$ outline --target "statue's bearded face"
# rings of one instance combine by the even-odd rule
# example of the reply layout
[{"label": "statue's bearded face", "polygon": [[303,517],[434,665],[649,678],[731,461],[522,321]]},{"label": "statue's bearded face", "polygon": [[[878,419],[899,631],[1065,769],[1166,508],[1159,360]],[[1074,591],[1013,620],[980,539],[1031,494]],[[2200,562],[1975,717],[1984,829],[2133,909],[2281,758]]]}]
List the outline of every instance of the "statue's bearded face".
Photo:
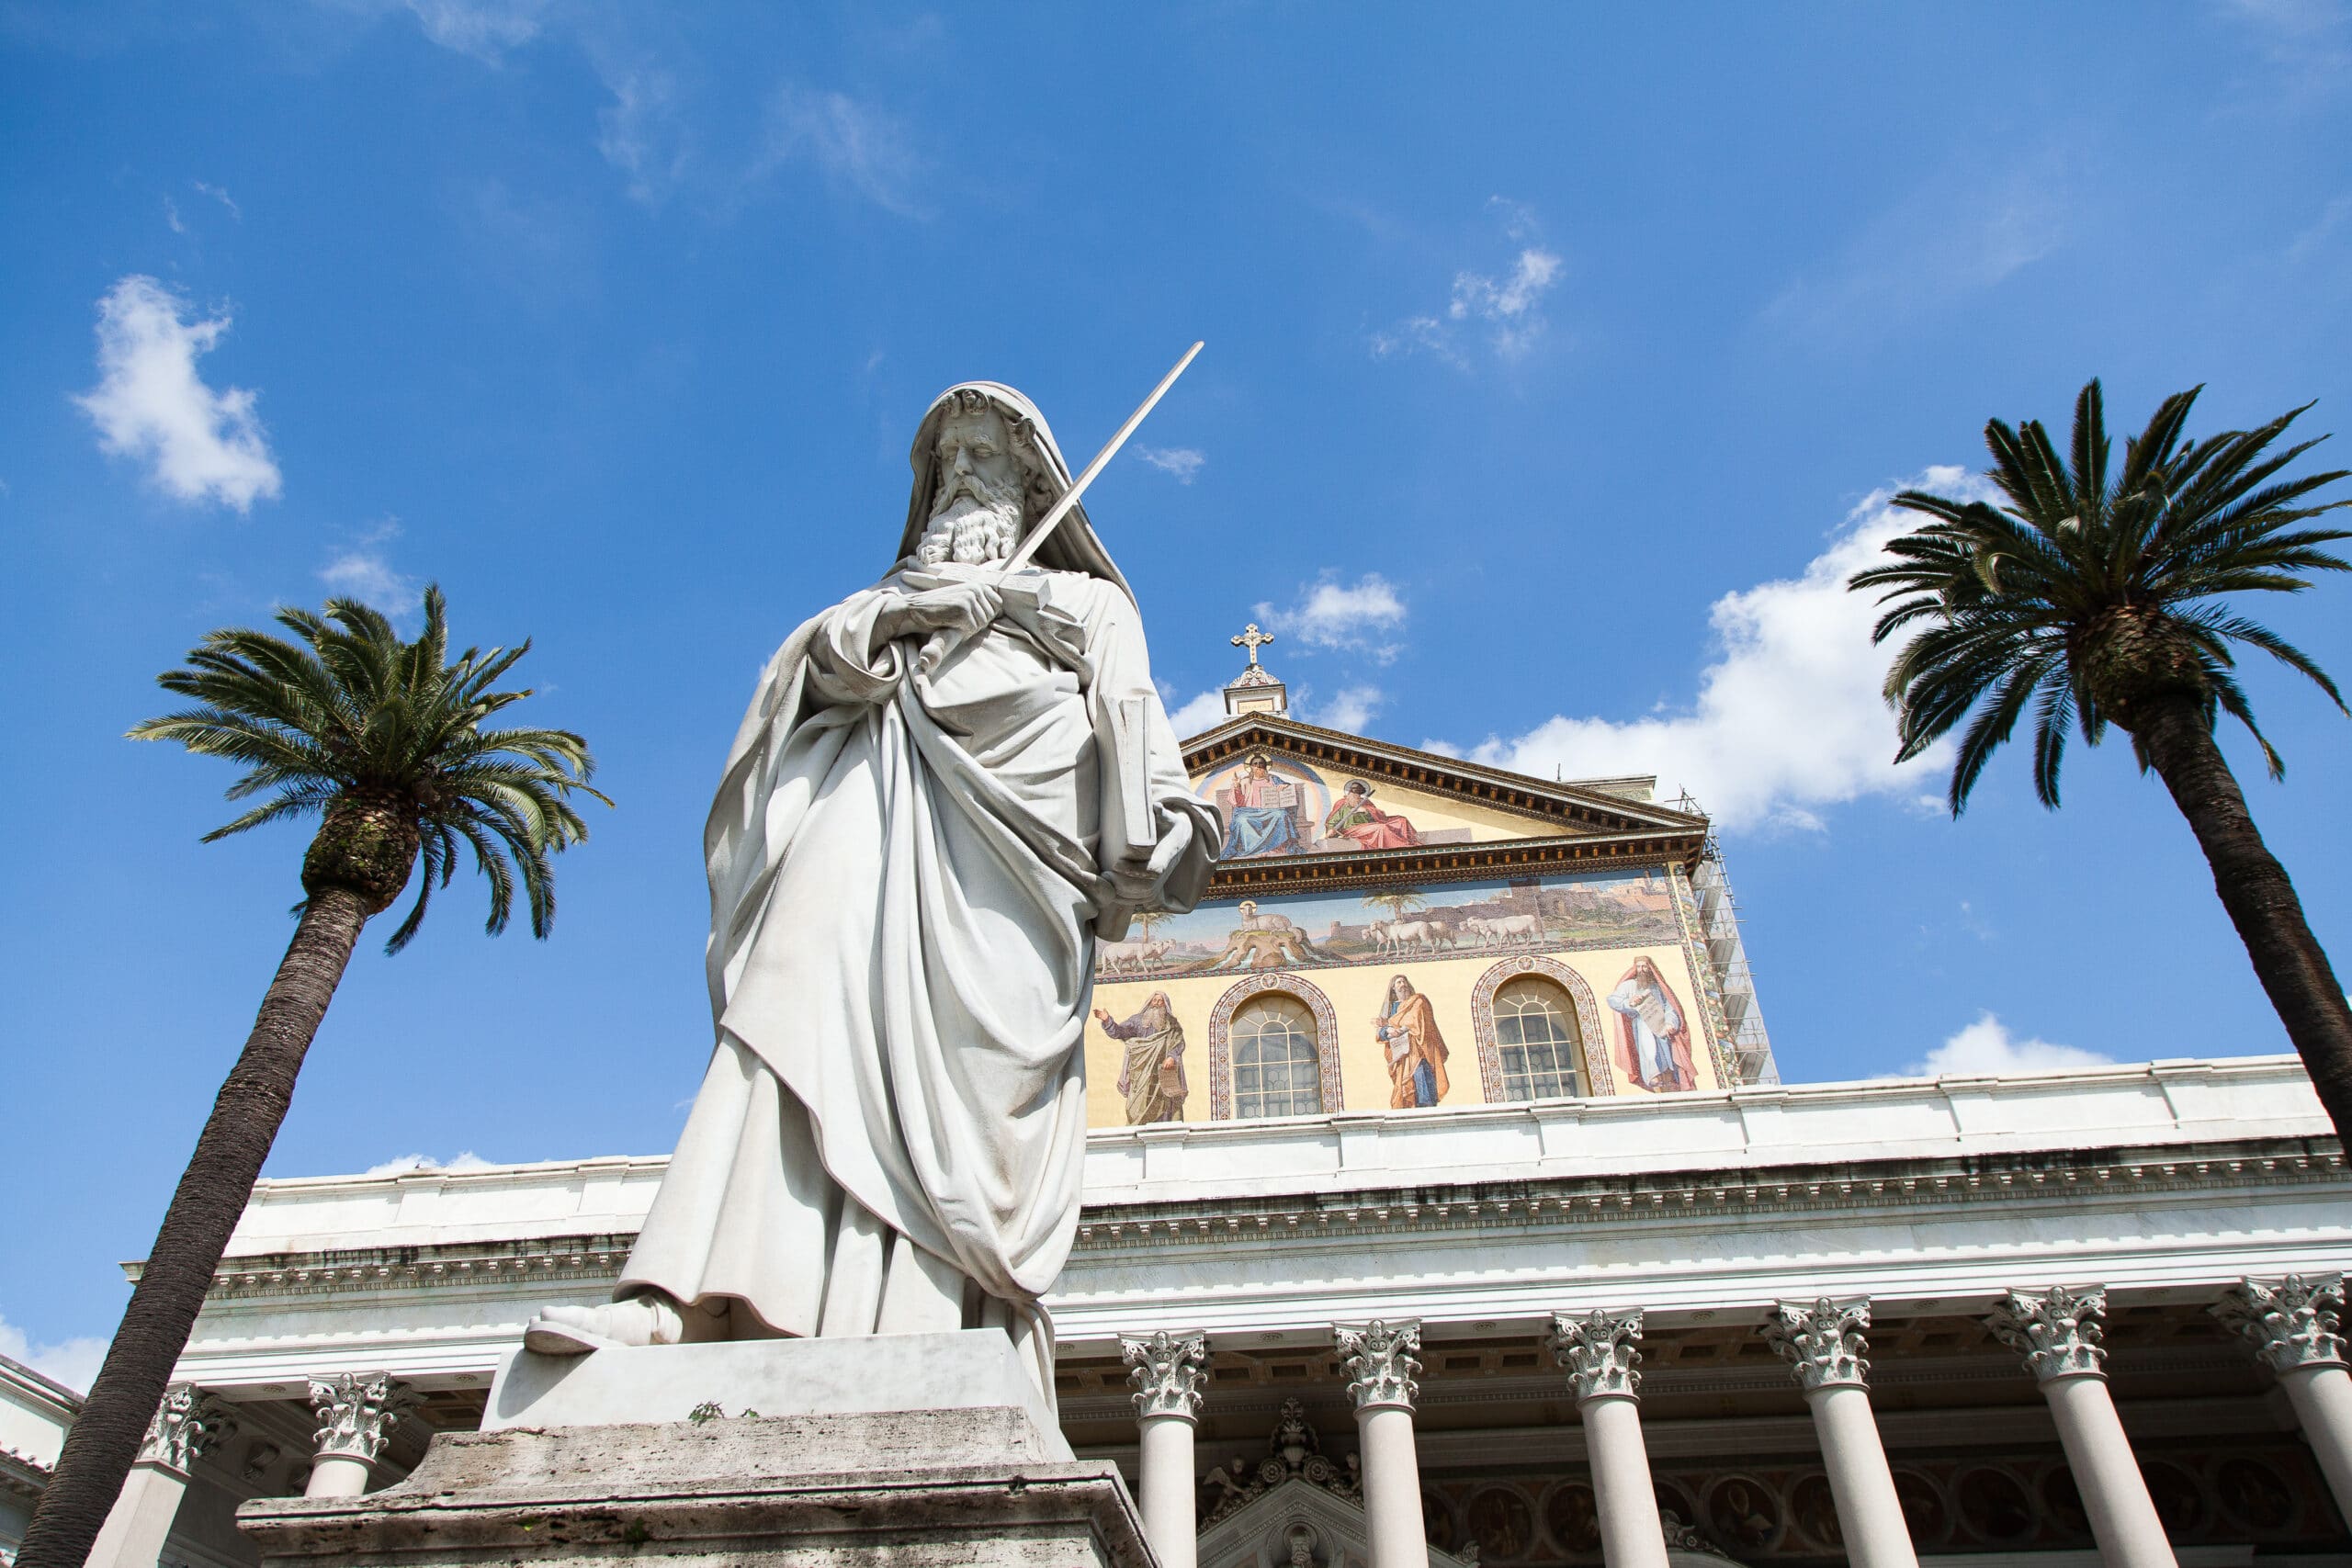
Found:
[{"label": "statue's bearded face", "polygon": [[982,564],[1009,558],[1016,547],[1024,516],[1024,477],[1005,423],[996,408],[985,404],[976,409],[957,409],[942,418],[936,440],[936,483],[930,525],[918,546],[918,558],[929,566],[945,563]]}]

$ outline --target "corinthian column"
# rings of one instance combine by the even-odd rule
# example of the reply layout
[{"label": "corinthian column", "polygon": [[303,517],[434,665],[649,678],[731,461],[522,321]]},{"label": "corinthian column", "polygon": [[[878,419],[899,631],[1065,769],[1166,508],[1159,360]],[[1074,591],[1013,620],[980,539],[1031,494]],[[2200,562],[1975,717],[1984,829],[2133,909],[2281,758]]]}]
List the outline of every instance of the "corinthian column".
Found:
[{"label": "corinthian column", "polygon": [[1428,1568],[1428,1556],[1413,1422],[1414,1402],[1418,1393],[1419,1325],[1417,1321],[1392,1325],[1375,1319],[1360,1330],[1335,1325],[1333,1337],[1350,1379],[1348,1387],[1359,1427],[1363,1496],[1370,1540],[1371,1568]]},{"label": "corinthian column", "polygon": [[1814,1418],[1849,1562],[1856,1568],[1917,1568],[1917,1561],[1867,1396],[1864,1330],[1871,1321],[1866,1301],[1834,1303],[1824,1297],[1808,1305],[1780,1302],[1765,1333],[1768,1340],[1790,1363]]},{"label": "corinthian column", "polygon": [[312,1379],[310,1383],[311,1400],[317,1416],[316,1459],[304,1494],[309,1496],[356,1496],[368,1491],[372,1466],[401,1418],[415,1406],[409,1389],[383,1372],[341,1374],[334,1379]]},{"label": "corinthian column", "polygon": [[2348,1372],[2339,1315],[2344,1306],[2344,1275],[2340,1273],[2309,1279],[2291,1275],[2274,1287],[2246,1278],[2211,1311],[2251,1342],[2259,1359],[2270,1368],[2285,1390],[2342,1514],[2352,1518],[2352,1372]]},{"label": "corinthian column", "polygon": [[142,1440],[139,1455],[92,1547],[85,1568],[154,1568],[182,1501],[194,1463],[238,1429],[224,1403],[189,1382],[169,1387]]},{"label": "corinthian column", "polygon": [[1194,1430],[1204,1401],[1199,1388],[1208,1364],[1204,1335],[1175,1336],[1161,1330],[1146,1338],[1122,1337],[1122,1354],[1130,1371],[1139,1429],[1140,1504],[1146,1537],[1162,1568],[1196,1568]]},{"label": "corinthian column", "polygon": [[1638,1416],[1639,1360],[1643,1314],[1638,1310],[1616,1315],[1595,1310],[1580,1319],[1555,1314],[1550,1345],[1567,1377],[1587,1437],[1588,1457],[1606,1568],[1666,1568],[1667,1557],[1662,1527]]},{"label": "corinthian column", "polygon": [[2120,1421],[2108,1388],[2098,1320],[2105,1309],[2105,1288],[2093,1286],[2076,1292],[2059,1286],[2039,1292],[2010,1292],[1986,1320],[1998,1339],[2021,1353],[2051,1407],[2073,1477],[2082,1497],[2105,1568],[2177,1568],[2177,1562]]}]

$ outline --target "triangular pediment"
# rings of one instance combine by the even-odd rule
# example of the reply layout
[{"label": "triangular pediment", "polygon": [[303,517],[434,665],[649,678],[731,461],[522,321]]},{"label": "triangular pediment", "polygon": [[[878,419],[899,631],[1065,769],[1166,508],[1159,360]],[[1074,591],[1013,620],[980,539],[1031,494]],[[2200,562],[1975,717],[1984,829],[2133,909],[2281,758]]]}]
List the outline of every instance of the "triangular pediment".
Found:
[{"label": "triangular pediment", "polygon": [[[1301,1549],[1314,1568],[1366,1568],[1372,1562],[1368,1524],[1361,1503],[1294,1475],[1202,1529],[1196,1540],[1199,1568],[1290,1568]],[[1473,1568],[1462,1559],[1430,1545],[1427,1553],[1431,1568]]]},{"label": "triangular pediment", "polygon": [[1284,716],[1242,715],[1189,740],[1184,761],[1199,799],[1216,807],[1227,832],[1226,863],[1295,863],[1456,859],[1510,863],[1519,853],[1543,849],[1543,859],[1640,857],[1690,861],[1702,852],[1709,827],[1704,817],[1638,798],[1646,781],[1554,782],[1303,723]]}]

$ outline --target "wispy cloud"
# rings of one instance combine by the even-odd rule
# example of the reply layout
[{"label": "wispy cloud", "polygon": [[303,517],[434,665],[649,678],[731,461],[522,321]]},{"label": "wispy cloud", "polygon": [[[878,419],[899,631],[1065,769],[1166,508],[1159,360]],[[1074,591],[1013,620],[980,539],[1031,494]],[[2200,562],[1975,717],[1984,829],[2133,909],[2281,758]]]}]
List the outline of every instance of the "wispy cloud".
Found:
[{"label": "wispy cloud", "polygon": [[1532,209],[1523,204],[1496,196],[1488,207],[1500,215],[1506,238],[1519,246],[1503,268],[1492,273],[1464,268],[1454,273],[1450,298],[1441,312],[1410,315],[1372,336],[1370,347],[1380,359],[1425,351],[1461,369],[1473,367],[1475,341],[1481,340],[1496,357],[1508,361],[1525,357],[1549,325],[1541,309],[1544,298],[1558,282],[1565,267],[1562,256],[1538,243]]},{"label": "wispy cloud", "polygon": [[2070,214],[2077,210],[2064,165],[2056,158],[2042,158],[1986,179],[1972,175],[1931,180],[1868,223],[1840,252],[1786,285],[1761,313],[1766,325],[1812,344],[1852,345],[1870,343],[1919,317],[1941,311],[2004,282],[2066,244]]},{"label": "wispy cloud", "polygon": [[2267,98],[2274,102],[2280,96],[2305,102],[2342,91],[2347,71],[2352,71],[2352,6],[2342,0],[2222,0],[2217,8],[2223,17],[2237,22],[2270,69],[2261,85]]},{"label": "wispy cloud", "polygon": [[598,111],[598,151],[623,175],[629,197],[649,206],[659,206],[678,186],[685,175],[689,156],[689,139],[677,104],[674,80],[668,72],[639,65],[605,73],[605,82],[614,100]]},{"label": "wispy cloud", "polygon": [[224,208],[233,219],[242,221],[242,210],[239,205],[224,188],[199,180],[192,182],[192,188],[198,193],[212,199]]},{"label": "wispy cloud", "polygon": [[1163,448],[1138,447],[1134,449],[1136,457],[1148,465],[1175,478],[1180,484],[1190,485],[1206,461],[1205,454],[1198,449],[1183,447]]},{"label": "wispy cloud", "polygon": [[368,1168],[362,1174],[368,1179],[420,1172],[460,1173],[495,1168],[494,1162],[486,1160],[470,1151],[465,1151],[446,1162],[416,1153],[401,1156]]},{"label": "wispy cloud", "polygon": [[401,0],[428,39],[435,44],[493,66],[502,63],[506,52],[530,42],[540,31],[540,20],[548,8],[548,0]]},{"label": "wispy cloud", "polygon": [[[1879,610],[1871,598],[1844,588],[1849,575],[1880,560],[1885,541],[1917,525],[1917,515],[1892,507],[1893,488],[1872,493],[1850,513],[1845,527],[1801,574],[1724,594],[1711,608],[1711,626],[1721,653],[1703,671],[1690,709],[1628,720],[1556,716],[1520,736],[1465,748],[1432,742],[1487,763],[1542,777],[1656,773],[1667,799],[1686,789],[1726,829],[1770,825],[1819,829],[1821,808],[1871,795],[1920,803],[1950,754],[1944,746],[1897,767],[1895,724],[1880,691],[1895,648],[1872,646],[1870,633]],[[1978,479],[1957,468],[1936,468],[1910,481],[1918,488],[1961,494],[1987,494]]]},{"label": "wispy cloud", "polygon": [[785,84],[770,102],[764,153],[754,166],[755,179],[791,163],[805,162],[814,166],[830,186],[870,201],[899,217],[922,217],[914,189],[923,167],[905,124],[886,111],[842,93]]},{"label": "wispy cloud", "polygon": [[1991,1075],[2038,1072],[2110,1065],[2113,1058],[2090,1050],[2046,1042],[2037,1037],[2018,1039],[1989,1010],[1932,1050],[1922,1059],[1905,1067],[1900,1076]]},{"label": "wispy cloud", "polygon": [[384,547],[401,532],[397,519],[388,518],[361,531],[351,545],[336,551],[316,575],[331,595],[357,598],[390,615],[403,615],[421,606],[422,588],[416,580],[395,570]]},{"label": "wispy cloud", "polygon": [[1296,600],[1286,608],[1262,602],[1254,607],[1258,621],[1278,633],[1290,635],[1309,648],[1344,650],[1369,655],[1381,663],[1390,663],[1401,649],[1392,639],[1408,620],[1407,604],[1396,586],[1378,573],[1366,573],[1352,582],[1341,581],[1335,573],[1327,573],[1321,580],[1303,586]]},{"label": "wispy cloud", "polygon": [[77,1337],[53,1343],[33,1343],[25,1332],[0,1315],[0,1354],[28,1367],[78,1393],[85,1393],[96,1375],[109,1343],[105,1337]]},{"label": "wispy cloud", "polygon": [[146,464],[151,481],[174,498],[189,502],[214,501],[246,512],[254,500],[281,494],[282,478],[255,411],[256,393],[234,387],[217,392],[200,378],[196,360],[215,347],[231,327],[230,316],[189,320],[186,302],[150,276],[128,276],[97,302],[97,387],[74,400],[94,422],[104,451]]}]

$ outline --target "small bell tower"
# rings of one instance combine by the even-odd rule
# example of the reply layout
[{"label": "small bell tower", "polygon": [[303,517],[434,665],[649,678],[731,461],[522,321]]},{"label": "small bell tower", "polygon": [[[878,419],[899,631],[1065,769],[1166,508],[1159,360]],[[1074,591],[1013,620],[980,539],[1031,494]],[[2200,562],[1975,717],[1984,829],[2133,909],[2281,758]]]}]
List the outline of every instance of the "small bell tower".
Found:
[{"label": "small bell tower", "polygon": [[1262,631],[1256,623],[1250,623],[1242,634],[1233,637],[1229,641],[1247,649],[1249,663],[1244,671],[1223,689],[1228,716],[1255,713],[1282,716],[1287,713],[1286,687],[1260,663],[1259,649],[1275,639],[1273,634]]}]

